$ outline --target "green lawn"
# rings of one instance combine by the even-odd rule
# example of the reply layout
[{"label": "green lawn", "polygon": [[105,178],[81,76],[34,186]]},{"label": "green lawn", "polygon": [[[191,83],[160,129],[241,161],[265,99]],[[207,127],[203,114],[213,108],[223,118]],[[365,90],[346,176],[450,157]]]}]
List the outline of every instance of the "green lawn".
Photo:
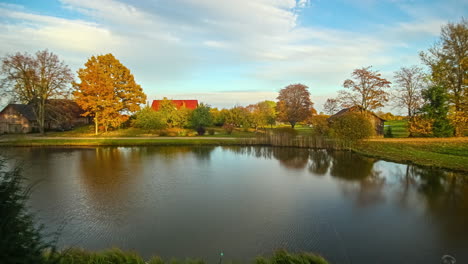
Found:
[{"label": "green lawn", "polygon": [[391,127],[392,133],[394,138],[405,138],[409,136],[409,133],[407,127],[407,120],[394,120],[390,121],[386,121],[385,124],[385,132],[386,132],[388,127]]},{"label": "green lawn", "polygon": [[410,138],[406,139],[377,139],[364,141],[353,147],[353,150],[359,153],[380,158],[397,162],[410,163],[421,165],[445,168],[461,171],[468,172],[468,138]]}]

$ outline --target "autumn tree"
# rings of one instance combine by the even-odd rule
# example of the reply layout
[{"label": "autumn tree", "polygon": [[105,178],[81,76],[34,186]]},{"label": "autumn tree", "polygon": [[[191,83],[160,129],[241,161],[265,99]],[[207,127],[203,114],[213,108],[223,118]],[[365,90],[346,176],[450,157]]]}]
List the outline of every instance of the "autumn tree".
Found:
[{"label": "autumn tree", "polygon": [[313,109],[313,104],[310,99],[310,94],[308,90],[308,87],[302,84],[294,84],[286,87],[281,90],[277,98],[278,102],[276,107],[278,115],[278,119],[281,121],[290,123],[292,128],[299,122],[306,120],[311,114],[311,110]]},{"label": "autumn tree", "polygon": [[423,62],[430,68],[433,82],[440,86],[446,87],[450,94],[449,101],[454,106],[456,111],[465,111],[468,106],[467,95],[468,75],[468,20],[463,17],[460,23],[449,23],[442,27],[440,39],[426,52],[421,52],[420,56]]},{"label": "autumn tree", "polygon": [[182,106],[179,110],[172,100],[170,100],[165,97],[161,100],[158,111],[160,113],[164,123],[170,128],[177,127],[181,128],[189,126],[189,119],[191,115],[192,111],[184,106]]},{"label": "autumn tree", "polygon": [[463,129],[466,128],[466,122],[468,119],[468,44],[468,20],[463,17],[459,23],[449,23],[441,28],[441,35],[438,41],[426,52],[421,52],[420,56],[422,60],[430,69],[432,81],[439,86],[445,87],[449,96],[448,98],[450,106],[450,117],[456,129],[456,134],[460,136],[463,134]]},{"label": "autumn tree", "polygon": [[67,96],[71,89],[70,83],[74,80],[70,69],[64,62],[59,60],[58,56],[46,50],[36,52],[35,56],[25,53],[18,53],[2,58],[2,67],[0,72],[3,77],[1,80],[1,86],[5,93],[12,96],[14,101],[32,105],[38,124],[40,133],[44,133],[48,99],[53,98],[62,98]]},{"label": "autumn tree", "polygon": [[323,106],[325,113],[329,115],[333,115],[334,114],[340,110],[339,107],[339,103],[337,99],[329,98],[328,98],[324,104]]},{"label": "autumn tree", "polygon": [[275,122],[276,117],[276,113],[275,109],[276,103],[272,101],[263,101],[246,107],[249,110],[251,118],[250,117],[251,124],[256,130],[260,127],[263,128],[267,125],[273,125]]},{"label": "autumn tree", "polygon": [[110,127],[117,127],[128,119],[128,114],[138,111],[141,104],[145,103],[146,97],[140,85],[136,83],[133,76],[128,68],[127,68],[111,54],[92,56],[85,64],[85,68],[79,69],[78,74],[81,83],[74,83],[75,89],[74,94],[75,100],[85,111],[84,116],[93,116],[95,124],[95,133],[97,134],[100,125],[104,126],[105,132]]},{"label": "autumn tree", "polygon": [[352,74],[352,79],[348,79],[344,81],[343,87],[349,90],[343,90],[339,91],[339,101],[343,107],[360,106],[363,112],[370,111],[383,107],[388,100],[388,94],[386,90],[390,87],[391,82],[381,77],[381,74],[377,71],[373,71],[370,66],[368,67],[364,67],[360,69],[355,69]]},{"label": "autumn tree", "polygon": [[406,109],[408,117],[410,118],[416,114],[422,104],[422,96],[421,92],[423,89],[425,84],[424,82],[425,76],[421,68],[416,66],[408,67],[403,67],[394,73],[394,77],[396,85],[396,89],[393,95],[397,106]]},{"label": "autumn tree", "polygon": [[145,129],[160,129],[165,128],[166,124],[163,120],[161,113],[157,111],[154,111],[151,107],[147,106],[146,106],[136,113],[134,117],[134,120],[132,120],[132,125],[135,127]]}]

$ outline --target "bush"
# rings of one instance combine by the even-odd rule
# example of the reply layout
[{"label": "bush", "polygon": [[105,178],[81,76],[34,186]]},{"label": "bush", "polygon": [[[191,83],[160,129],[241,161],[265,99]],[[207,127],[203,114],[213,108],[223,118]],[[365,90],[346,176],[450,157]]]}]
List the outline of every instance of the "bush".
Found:
[{"label": "bush", "polygon": [[223,128],[226,133],[230,135],[234,131],[235,127],[234,125],[229,123],[225,123],[222,128]]},{"label": "bush", "polygon": [[432,127],[433,121],[433,120],[424,117],[418,116],[412,116],[408,122],[408,130],[410,134],[410,137],[427,137],[432,135],[433,125]]},{"label": "bush", "polygon": [[289,263],[293,264],[297,263],[304,264],[326,264],[328,263],[325,259],[320,256],[308,253],[291,254],[284,250],[278,250],[273,256],[269,258],[261,257],[257,257],[255,261],[256,264],[289,264]]},{"label": "bush", "polygon": [[146,107],[141,110],[135,114],[134,119],[131,124],[135,127],[145,129],[161,129],[166,127],[166,124],[163,119],[160,113],[156,111],[155,111],[150,107]]},{"label": "bush", "polygon": [[330,132],[330,128],[328,120],[328,117],[324,115],[315,115],[310,118],[309,121],[312,126],[313,133],[316,135],[325,136]]},{"label": "bush", "polygon": [[45,249],[51,246],[43,242],[41,235],[41,227],[36,228],[33,221],[33,215],[28,212],[25,205],[26,201],[29,196],[29,189],[23,190],[22,185],[23,179],[19,167],[9,171],[5,171],[5,161],[0,159],[0,253],[0,257],[1,263],[7,264],[12,263],[46,263],[42,255]]},{"label": "bush", "polygon": [[365,114],[351,112],[340,116],[336,117],[332,120],[332,127],[336,137],[342,140],[352,143],[363,139],[368,138],[374,135],[374,129],[369,119]]}]

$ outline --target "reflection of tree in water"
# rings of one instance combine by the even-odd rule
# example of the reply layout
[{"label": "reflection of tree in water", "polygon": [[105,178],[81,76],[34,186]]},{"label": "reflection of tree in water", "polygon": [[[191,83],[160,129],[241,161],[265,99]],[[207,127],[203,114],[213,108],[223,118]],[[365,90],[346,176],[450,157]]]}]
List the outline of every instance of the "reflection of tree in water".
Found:
[{"label": "reflection of tree in water", "polygon": [[82,181],[90,194],[101,195],[108,193],[119,193],[119,196],[124,195],[133,179],[139,175],[141,171],[141,166],[140,161],[141,153],[139,149],[129,148],[120,148],[110,147],[108,148],[97,148],[86,150],[80,152],[80,165]]},{"label": "reflection of tree in water", "polygon": [[272,155],[272,148],[270,147],[247,146],[223,146],[222,149],[226,151],[229,151],[236,154],[252,156],[259,158],[271,159]]},{"label": "reflection of tree in water", "polygon": [[272,153],[274,158],[275,158],[279,161],[281,165],[287,168],[294,169],[301,169],[305,168],[308,163],[309,159],[309,150],[300,148],[272,148]]},{"label": "reflection of tree in water", "polygon": [[311,173],[318,175],[324,175],[327,173],[331,163],[332,159],[330,154],[325,150],[312,150],[314,151],[310,151],[309,156],[310,160],[308,168]]},{"label": "reflection of tree in water", "polygon": [[154,156],[163,157],[167,163],[174,162],[174,158],[191,154],[193,154],[196,159],[200,161],[205,160],[209,160],[212,152],[216,147],[214,146],[195,146],[197,147],[191,146],[151,146],[153,147],[140,148],[142,155],[152,157],[150,156]]},{"label": "reflection of tree in water", "polygon": [[401,183],[404,191],[401,200],[405,201],[400,204],[406,205],[410,195],[407,193],[415,192],[421,195],[424,199],[427,211],[437,222],[439,227],[443,228],[441,235],[447,238],[447,242],[461,241],[466,243],[466,239],[468,236],[468,229],[466,225],[468,222],[468,179],[465,175],[434,168],[427,167],[420,167],[411,165],[407,165],[406,171],[403,175]]},{"label": "reflection of tree in water", "polygon": [[367,206],[379,203],[385,200],[383,193],[383,189],[385,185],[385,178],[381,176],[381,172],[374,169],[375,159],[366,157],[351,152],[337,151],[331,154],[333,160],[331,169],[330,170],[330,175],[345,181],[341,186],[344,194],[353,197],[358,206]]}]

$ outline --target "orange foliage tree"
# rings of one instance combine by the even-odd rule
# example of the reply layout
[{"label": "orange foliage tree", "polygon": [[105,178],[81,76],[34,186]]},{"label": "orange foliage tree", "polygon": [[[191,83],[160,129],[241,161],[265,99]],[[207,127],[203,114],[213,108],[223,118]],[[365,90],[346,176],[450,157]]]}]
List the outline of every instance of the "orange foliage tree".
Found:
[{"label": "orange foliage tree", "polygon": [[101,124],[104,128],[106,132],[109,127],[117,127],[128,119],[130,113],[140,110],[140,105],[146,102],[146,96],[143,92],[141,86],[136,83],[133,76],[125,66],[111,54],[105,54],[107,55],[93,56],[85,63],[85,68],[79,69],[77,74],[82,83],[74,83],[75,90],[73,94],[77,104],[85,110],[84,116],[94,116],[95,131],[96,135]]},{"label": "orange foliage tree", "polygon": [[343,90],[339,91],[339,100],[343,107],[361,106],[363,112],[368,111],[372,111],[381,107],[388,101],[388,94],[386,90],[390,87],[391,82],[381,77],[381,74],[376,71],[371,70],[371,66],[367,67],[364,67],[360,69],[355,69],[352,74],[354,80],[348,79],[344,81],[343,87],[350,90]]},{"label": "orange foliage tree", "polygon": [[310,94],[308,90],[307,91],[308,87],[302,84],[294,84],[286,87],[281,90],[278,97],[277,96],[278,101],[277,105],[278,119],[281,121],[290,123],[293,129],[295,125],[298,121],[299,122],[303,121],[310,117],[312,113],[316,112],[313,108],[313,104],[310,99]]}]

